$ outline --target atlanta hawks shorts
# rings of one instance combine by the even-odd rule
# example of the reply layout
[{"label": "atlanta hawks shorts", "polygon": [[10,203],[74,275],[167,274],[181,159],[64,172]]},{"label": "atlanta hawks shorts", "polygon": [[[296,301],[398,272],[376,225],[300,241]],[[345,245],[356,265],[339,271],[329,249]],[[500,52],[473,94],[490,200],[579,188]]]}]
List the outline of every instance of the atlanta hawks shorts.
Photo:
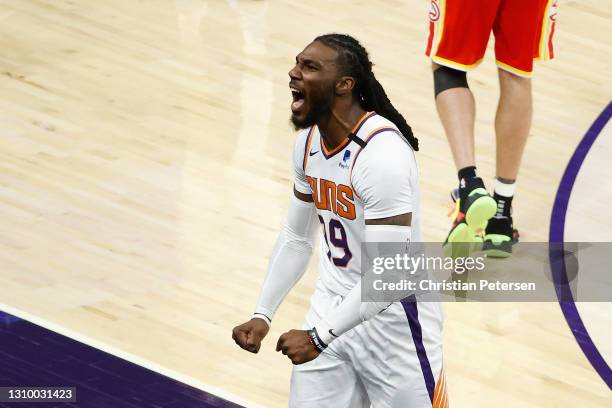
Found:
[{"label": "atlanta hawks shorts", "polygon": [[[396,408],[449,408],[442,357],[442,310],[439,302],[395,302],[387,309],[334,340],[317,358],[307,363],[294,366],[292,375],[289,408]],[[311,299],[311,306],[304,325],[305,329],[313,327],[316,321],[340,304],[343,298],[322,288],[319,282]]]},{"label": "atlanta hawks shorts", "polygon": [[533,69],[533,60],[545,60],[554,58],[553,39],[557,14],[557,0],[431,0],[429,16],[429,32],[426,53],[435,63],[460,70],[467,71],[480,63],[485,53],[491,30],[495,37],[495,56],[498,67],[520,76],[530,77]]}]

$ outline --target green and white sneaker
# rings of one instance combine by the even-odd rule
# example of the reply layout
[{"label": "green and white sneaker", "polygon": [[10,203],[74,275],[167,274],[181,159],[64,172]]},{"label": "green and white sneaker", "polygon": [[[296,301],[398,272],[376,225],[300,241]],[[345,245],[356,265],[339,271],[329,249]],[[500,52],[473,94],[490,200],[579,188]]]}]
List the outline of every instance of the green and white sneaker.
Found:
[{"label": "green and white sneaker", "polygon": [[454,208],[449,215],[452,221],[452,227],[443,245],[444,252],[445,256],[456,257],[465,257],[481,249],[483,244],[483,235],[489,219],[495,215],[497,206],[495,200],[489,195],[484,187],[484,184],[480,181],[470,190],[460,192],[458,188],[451,192],[451,197],[455,203]]}]

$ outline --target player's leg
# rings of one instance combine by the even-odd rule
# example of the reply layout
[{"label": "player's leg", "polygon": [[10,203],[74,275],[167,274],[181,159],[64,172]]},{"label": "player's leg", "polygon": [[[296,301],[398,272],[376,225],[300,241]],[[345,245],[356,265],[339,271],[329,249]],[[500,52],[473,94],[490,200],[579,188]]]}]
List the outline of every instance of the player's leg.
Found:
[{"label": "player's leg", "polygon": [[351,340],[350,355],[356,370],[362,380],[374,408],[385,408],[408,407],[415,408],[448,407],[448,402],[442,364],[442,317],[439,303],[402,303],[398,302],[354,330],[354,334]]},{"label": "player's leg", "polygon": [[432,66],[434,78],[436,108],[450,146],[456,168],[461,169],[475,165],[474,144],[475,101],[473,95],[467,84],[467,75],[464,71],[440,65],[433,61]]},{"label": "player's leg", "polygon": [[[495,212],[495,202],[486,191],[483,180],[478,177],[475,162],[474,130],[475,112],[475,103],[473,95],[467,85],[466,73],[443,66],[434,67],[434,81],[437,91],[442,91],[436,95],[436,106],[448,140],[458,172],[459,188],[452,196],[455,203],[455,210],[452,215],[453,224],[444,244],[445,251],[447,256],[466,256],[475,249],[480,247],[482,240],[479,236],[486,225],[488,219],[492,217]],[[440,84],[447,84],[448,88]]]},{"label": "player's leg", "polygon": [[[294,408],[327,407],[369,407],[370,403],[362,383],[345,354],[346,338],[343,336],[330,344],[324,352],[315,359],[307,363],[294,366],[291,381],[289,407]],[[327,291],[317,285],[310,301],[311,305],[304,322],[303,328],[308,329],[314,326],[316,322],[342,302],[342,297]]]},{"label": "player's leg", "polygon": [[371,405],[363,386],[351,364],[326,350],[314,360],[304,364],[294,366],[292,374],[289,404],[289,408],[326,408],[347,407],[366,408]]},{"label": "player's leg", "polygon": [[[552,37],[556,15],[556,3],[551,0],[517,0],[513,1],[502,1],[493,29],[496,40],[496,60],[499,68],[500,96],[495,122],[497,149],[495,198],[497,202],[497,211],[495,217],[487,224],[484,249],[490,256],[505,257],[511,254],[512,244],[518,240],[518,232],[514,229],[511,211],[516,179],[519,171],[521,160],[531,125],[532,111],[532,100],[531,77],[534,58],[553,58]],[[520,30],[516,25],[520,20],[521,24]]]},{"label": "player's leg", "polygon": [[497,203],[497,210],[495,215],[489,222],[486,228],[485,242],[482,249],[490,256],[499,257],[506,257],[510,255],[512,250],[512,244],[518,240],[518,232],[514,229],[512,217],[512,201],[515,190],[515,182],[519,171],[521,160],[531,125],[532,111],[532,100],[531,79],[514,74],[499,68],[500,96],[495,121],[496,143],[496,182],[494,192],[494,198]]},{"label": "player's leg", "polygon": [[521,77],[499,68],[500,95],[495,120],[495,127],[497,148],[496,153],[496,176],[505,180],[515,180],[518,174],[522,156],[531,125],[532,113],[532,90],[530,78]]},{"label": "player's leg", "polygon": [[448,255],[460,256],[464,255],[464,250],[470,251],[474,242],[478,240],[476,233],[485,227],[487,220],[495,213],[495,202],[488,194],[481,179],[476,175],[474,137],[475,105],[474,97],[467,84],[466,72],[478,65],[484,55],[499,1],[487,0],[464,2],[453,0],[432,0],[430,14],[430,33],[426,53],[432,60],[436,106],[450,146],[460,182],[458,193],[457,208],[453,215],[453,225],[445,243],[445,249]]}]

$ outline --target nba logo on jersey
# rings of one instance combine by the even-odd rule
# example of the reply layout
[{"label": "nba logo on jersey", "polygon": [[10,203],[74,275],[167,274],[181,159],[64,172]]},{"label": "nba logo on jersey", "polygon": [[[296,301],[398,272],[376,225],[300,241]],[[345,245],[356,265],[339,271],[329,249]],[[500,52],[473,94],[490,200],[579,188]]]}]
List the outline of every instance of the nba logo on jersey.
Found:
[{"label": "nba logo on jersey", "polygon": [[339,167],[346,169],[350,168],[348,162],[351,156],[351,152],[350,150],[346,150],[343,157],[342,161],[339,163]]}]

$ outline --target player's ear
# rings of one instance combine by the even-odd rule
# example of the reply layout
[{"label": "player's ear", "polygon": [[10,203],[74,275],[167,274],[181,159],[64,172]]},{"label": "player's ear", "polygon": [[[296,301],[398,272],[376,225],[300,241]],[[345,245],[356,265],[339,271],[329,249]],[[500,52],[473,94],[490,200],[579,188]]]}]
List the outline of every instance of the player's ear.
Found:
[{"label": "player's ear", "polygon": [[346,94],[351,93],[355,85],[355,81],[353,77],[349,76],[344,76],[340,78],[336,84],[335,90],[337,95],[342,96]]}]

